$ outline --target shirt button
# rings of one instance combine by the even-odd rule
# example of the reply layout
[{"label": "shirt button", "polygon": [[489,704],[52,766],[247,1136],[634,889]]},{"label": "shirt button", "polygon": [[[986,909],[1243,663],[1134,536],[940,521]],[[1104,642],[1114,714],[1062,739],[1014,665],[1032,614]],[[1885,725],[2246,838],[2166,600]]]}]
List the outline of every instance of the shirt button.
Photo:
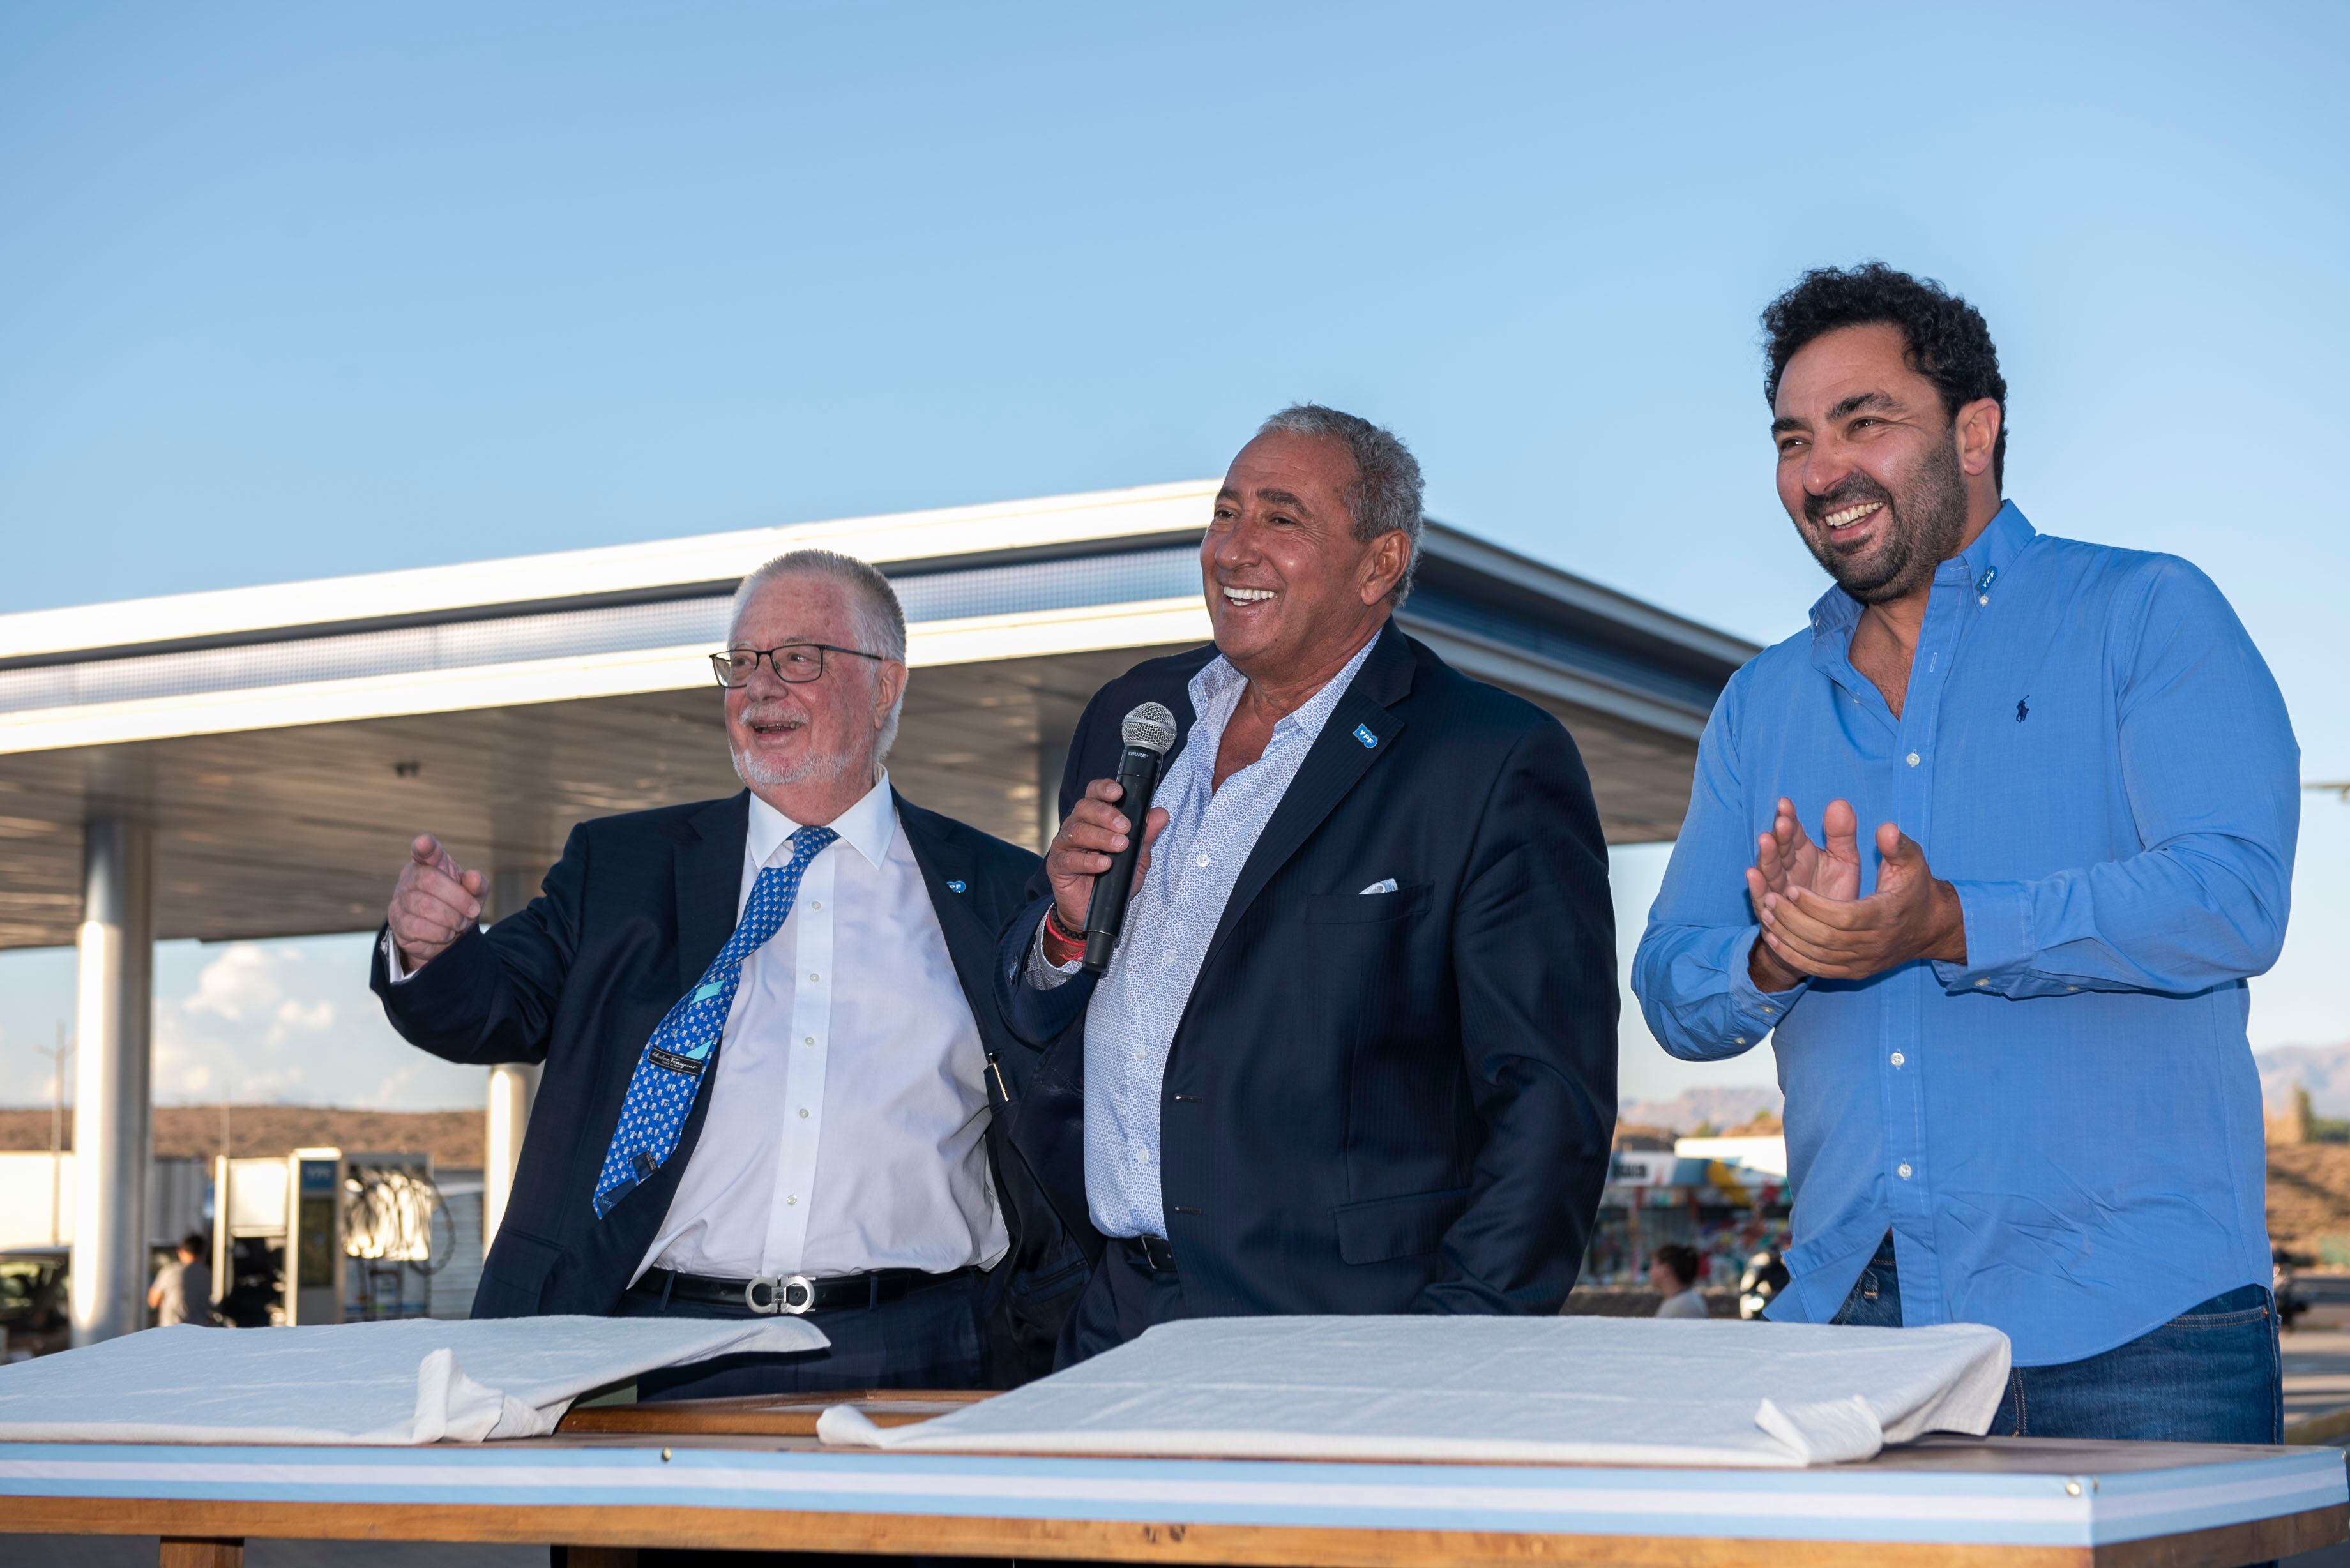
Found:
[{"label": "shirt button", "polygon": [[1775,1005],[1765,1003],[1762,1007],[1762,1011],[1768,1015],[1775,1015]]},{"label": "shirt button", "polygon": [[811,1112],[806,1108],[803,1107],[797,1112],[800,1118],[805,1119],[808,1117]]},{"label": "shirt button", "polygon": [[824,908],[820,901],[812,901],[810,907],[812,910],[820,910]]},{"label": "shirt button", "polygon": [[1733,1037],[1733,1044],[1742,1045],[1747,1043],[1745,1036],[1741,1035]]},{"label": "shirt button", "polygon": [[1211,857],[1204,854],[1197,857],[1196,865],[1201,867],[1208,867],[1211,864]]},{"label": "shirt button", "polygon": [[1987,607],[1988,603],[1988,598],[1987,595],[1979,596],[1978,602],[1980,607]]},{"label": "shirt button", "polygon": [[808,978],[811,982],[819,982],[821,978],[819,973],[811,972]]},{"label": "shirt button", "polygon": [[1906,1058],[1903,1053],[1896,1050],[1889,1057],[1890,1064],[1897,1068],[1904,1065]]},{"label": "shirt button", "polygon": [[1908,765],[1914,767],[1918,766],[1921,761],[1919,753],[1913,752],[1908,754],[1907,760]]},{"label": "shirt button", "polygon": [[1908,1179],[1912,1175],[1912,1168],[1907,1161],[1897,1166],[1897,1174],[1903,1179]]},{"label": "shirt button", "polygon": [[1976,988],[1986,988],[1989,983],[1988,979],[1978,979],[1973,983]]},{"label": "shirt button", "polygon": [[2068,992],[2077,992],[2080,988],[2075,985],[2068,985],[2065,988]]},{"label": "shirt button", "polygon": [[1136,1158],[1139,1163],[1147,1164],[1150,1162],[1151,1157],[1150,1152],[1147,1149],[1137,1149]]},{"label": "shirt button", "polygon": [[804,1037],[804,1045],[810,1046],[814,1046],[816,1043],[816,1037],[812,1035]]},{"label": "shirt button", "polygon": [[789,1195],[786,1199],[787,1206],[795,1206],[797,1201],[796,1195]]}]

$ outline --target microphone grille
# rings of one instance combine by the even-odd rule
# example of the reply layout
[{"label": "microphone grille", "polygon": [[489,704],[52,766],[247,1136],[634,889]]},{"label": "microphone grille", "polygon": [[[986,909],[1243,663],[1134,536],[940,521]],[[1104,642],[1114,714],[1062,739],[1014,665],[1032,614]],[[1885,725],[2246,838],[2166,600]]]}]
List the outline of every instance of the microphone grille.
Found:
[{"label": "microphone grille", "polygon": [[1162,755],[1171,749],[1178,738],[1178,728],[1171,711],[1155,701],[1140,704],[1130,711],[1122,722],[1121,736],[1124,744],[1149,750]]}]

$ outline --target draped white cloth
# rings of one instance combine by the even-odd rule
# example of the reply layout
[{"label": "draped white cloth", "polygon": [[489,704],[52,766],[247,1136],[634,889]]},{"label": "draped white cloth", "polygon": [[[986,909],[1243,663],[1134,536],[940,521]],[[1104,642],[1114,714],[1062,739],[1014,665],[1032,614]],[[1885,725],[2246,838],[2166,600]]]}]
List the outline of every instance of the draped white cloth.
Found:
[{"label": "draped white cloth", "polygon": [[1953,1324],[1907,1330],[1645,1319],[1420,1316],[1201,1319],[1153,1327],[1135,1342],[1040,1382],[924,1423],[881,1429],[846,1406],[825,1411],[818,1432],[827,1442],[888,1449],[1244,1458],[1793,1467],[1857,1460],[1931,1430],[1981,1435],[1997,1409],[2011,1363],[2006,1335],[1984,1325]]},{"label": "draped white cloth", "polygon": [[822,1349],[828,1344],[821,1331],[799,1317],[726,1319],[558,1317],[475,1321],[411,1320],[325,1326],[228,1330],[191,1325],[152,1330],[0,1368],[0,1441],[91,1441],[407,1445],[546,1435],[577,1397],[660,1368],[740,1352],[792,1353]]}]

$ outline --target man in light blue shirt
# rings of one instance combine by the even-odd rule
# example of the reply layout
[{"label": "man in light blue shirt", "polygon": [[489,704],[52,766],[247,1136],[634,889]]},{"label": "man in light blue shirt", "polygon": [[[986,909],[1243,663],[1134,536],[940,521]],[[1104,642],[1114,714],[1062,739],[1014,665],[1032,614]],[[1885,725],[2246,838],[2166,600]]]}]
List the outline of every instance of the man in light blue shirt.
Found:
[{"label": "man in light blue shirt", "polygon": [[2248,980],[2275,961],[2284,933],[2298,808],[2298,752],[2276,684],[2219,589],[2187,561],[2042,535],[2002,493],[2005,387],[1982,317],[1939,286],[1875,265],[1812,273],[1765,312],[1780,500],[1835,582],[1801,633],[1758,656],[1726,688],[1703,737],[1690,813],[1637,957],[1633,981],[1652,1032],[1676,1056],[1724,1059],[1775,1037],[1795,1204],[1779,1320],[1902,1324],[1987,1322],[2011,1335],[2016,1366],[1994,1434],[2274,1443],[2282,1421],[2266,1232],[2261,1094],[2247,1040]]}]

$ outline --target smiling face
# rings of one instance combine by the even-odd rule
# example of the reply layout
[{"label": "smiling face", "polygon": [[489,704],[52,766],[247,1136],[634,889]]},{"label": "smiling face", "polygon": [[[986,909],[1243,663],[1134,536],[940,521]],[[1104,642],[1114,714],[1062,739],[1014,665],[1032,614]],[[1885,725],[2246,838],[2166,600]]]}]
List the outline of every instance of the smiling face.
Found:
[{"label": "smiling face", "polygon": [[[804,786],[829,790],[845,784],[861,793],[878,775],[877,755],[880,736],[907,673],[904,664],[827,652],[822,673],[815,681],[786,683],[762,659],[750,684],[724,691],[729,742],[737,773],[752,788],[797,822],[826,821],[828,817],[806,815],[769,793]],[[804,641],[854,649],[866,647],[847,585],[818,575],[790,574],[769,581],[744,607],[729,639],[729,648],[765,649]]]},{"label": "smiling face", "polygon": [[1201,550],[1204,591],[1219,651],[1253,681],[1280,685],[1328,677],[1386,620],[1388,596],[1401,577],[1410,546],[1400,530],[1357,541],[1346,495],[1357,474],[1346,443],[1331,437],[1277,431],[1260,436],[1243,448],[1228,472]]},{"label": "smiling face", "polygon": [[1928,587],[1937,565],[1962,550],[1998,508],[1997,484],[1990,479],[1991,453],[2000,418],[1999,404],[1986,399],[1946,415],[1937,387],[1908,362],[1905,338],[1891,324],[1870,324],[1829,331],[1804,347],[1788,363],[1773,403],[1778,493],[1804,543],[1822,566],[1852,597],[1866,605],[1903,598]]}]

